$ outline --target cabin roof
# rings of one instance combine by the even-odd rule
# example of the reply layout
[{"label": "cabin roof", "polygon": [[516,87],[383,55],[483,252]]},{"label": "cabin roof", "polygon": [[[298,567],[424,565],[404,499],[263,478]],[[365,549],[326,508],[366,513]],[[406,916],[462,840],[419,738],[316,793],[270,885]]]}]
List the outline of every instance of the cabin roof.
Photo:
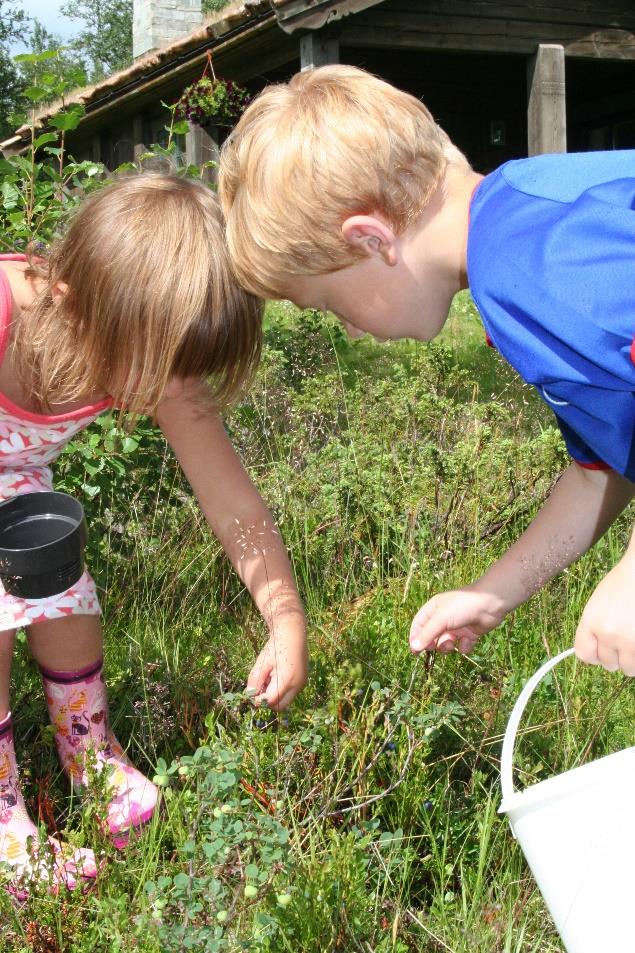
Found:
[{"label": "cabin roof", "polygon": [[[98,83],[66,93],[63,101],[57,100],[41,108],[35,115],[35,128],[40,129],[46,126],[49,119],[64,107],[73,104],[83,105],[88,112],[111,101],[115,103],[120,93],[142,83],[148,78],[156,74],[169,71],[171,65],[176,64],[226,43],[246,38],[267,21],[278,25],[286,34],[301,29],[317,29],[344,16],[378,4],[383,0],[243,0],[235,0],[229,6],[206,17],[197,29],[162,47],[145,54],[128,67],[115,73]],[[30,141],[31,123],[18,128],[12,137],[0,143],[0,149],[14,150]]]}]

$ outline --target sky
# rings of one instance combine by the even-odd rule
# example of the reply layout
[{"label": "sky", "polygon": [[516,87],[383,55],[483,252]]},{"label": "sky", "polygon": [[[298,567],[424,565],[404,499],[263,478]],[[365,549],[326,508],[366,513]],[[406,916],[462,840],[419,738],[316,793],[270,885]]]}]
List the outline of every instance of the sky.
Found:
[{"label": "sky", "polygon": [[[65,39],[77,32],[82,25],[79,21],[66,18],[61,16],[58,9],[65,0],[23,0],[22,7],[29,16],[40,20],[49,31],[57,34]],[[14,54],[26,51],[23,43],[16,43],[10,51]]]}]

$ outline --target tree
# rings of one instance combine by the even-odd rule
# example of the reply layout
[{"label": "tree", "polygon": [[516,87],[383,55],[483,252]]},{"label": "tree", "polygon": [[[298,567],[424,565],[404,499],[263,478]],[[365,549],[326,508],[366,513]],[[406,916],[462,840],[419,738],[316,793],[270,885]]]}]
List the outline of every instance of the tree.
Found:
[{"label": "tree", "polygon": [[0,137],[4,139],[12,133],[14,126],[11,115],[19,108],[22,86],[22,82],[17,69],[10,55],[10,42],[21,38],[29,19],[21,6],[20,0],[0,0]]},{"label": "tree", "polygon": [[0,45],[6,50],[10,42],[21,38],[29,19],[26,13],[21,6],[21,0],[0,0]]},{"label": "tree", "polygon": [[132,0],[68,0],[61,8],[61,13],[71,19],[81,21],[85,26],[68,46],[80,57],[85,56],[88,63],[90,82],[98,82],[106,76],[115,71],[127,67],[132,61]]}]

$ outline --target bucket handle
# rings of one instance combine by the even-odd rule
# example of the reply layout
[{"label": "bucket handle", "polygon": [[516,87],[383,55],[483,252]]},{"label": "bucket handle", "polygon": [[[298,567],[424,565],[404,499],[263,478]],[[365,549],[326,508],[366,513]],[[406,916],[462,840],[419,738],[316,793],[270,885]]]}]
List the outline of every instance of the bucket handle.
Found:
[{"label": "bucket handle", "polygon": [[542,680],[558,663],[574,653],[574,648],[569,648],[545,663],[528,681],[521,692],[512,710],[504,736],[501,758],[501,781],[503,802],[514,794],[513,771],[513,756],[516,737],[521,718],[532,694]]}]

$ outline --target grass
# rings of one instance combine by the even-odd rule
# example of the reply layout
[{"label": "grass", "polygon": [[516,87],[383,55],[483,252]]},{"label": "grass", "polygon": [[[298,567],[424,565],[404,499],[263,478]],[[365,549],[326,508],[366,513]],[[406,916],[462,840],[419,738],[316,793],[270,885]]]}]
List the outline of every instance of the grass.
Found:
[{"label": "grass", "polygon": [[[335,324],[280,304],[270,308],[265,359],[251,397],[228,417],[230,433],[280,523],[310,615],[311,673],[309,685],[285,716],[253,711],[243,693],[244,679],[263,640],[262,625],[194,506],[184,483],[157,435],[143,427],[123,473],[123,453],[106,452],[110,423],[103,423],[60,462],[60,485],[89,499],[91,565],[104,592],[107,667],[114,727],[139,767],[162,779],[162,813],[124,853],[116,853],[102,838],[87,807],[71,802],[56,760],[34,667],[21,645],[14,664],[13,701],[24,784],[32,812],[76,843],[89,843],[104,855],[105,871],[91,894],[51,897],[36,889],[23,906],[0,896],[0,948],[8,953],[219,951],[408,953],[561,953],[562,947],[499,806],[499,748],[510,709],[524,681],[546,657],[571,644],[584,602],[622,549],[629,529],[624,517],[594,549],[481,641],[472,656],[413,658],[407,648],[408,621],[425,598],[478,576],[519,533],[541,503],[566,459],[548,411],[485,344],[469,299],[461,297],[440,344],[347,342]],[[525,719],[516,757],[519,784],[528,784],[630,743],[634,701],[624,678],[569,662],[541,687]]]}]

